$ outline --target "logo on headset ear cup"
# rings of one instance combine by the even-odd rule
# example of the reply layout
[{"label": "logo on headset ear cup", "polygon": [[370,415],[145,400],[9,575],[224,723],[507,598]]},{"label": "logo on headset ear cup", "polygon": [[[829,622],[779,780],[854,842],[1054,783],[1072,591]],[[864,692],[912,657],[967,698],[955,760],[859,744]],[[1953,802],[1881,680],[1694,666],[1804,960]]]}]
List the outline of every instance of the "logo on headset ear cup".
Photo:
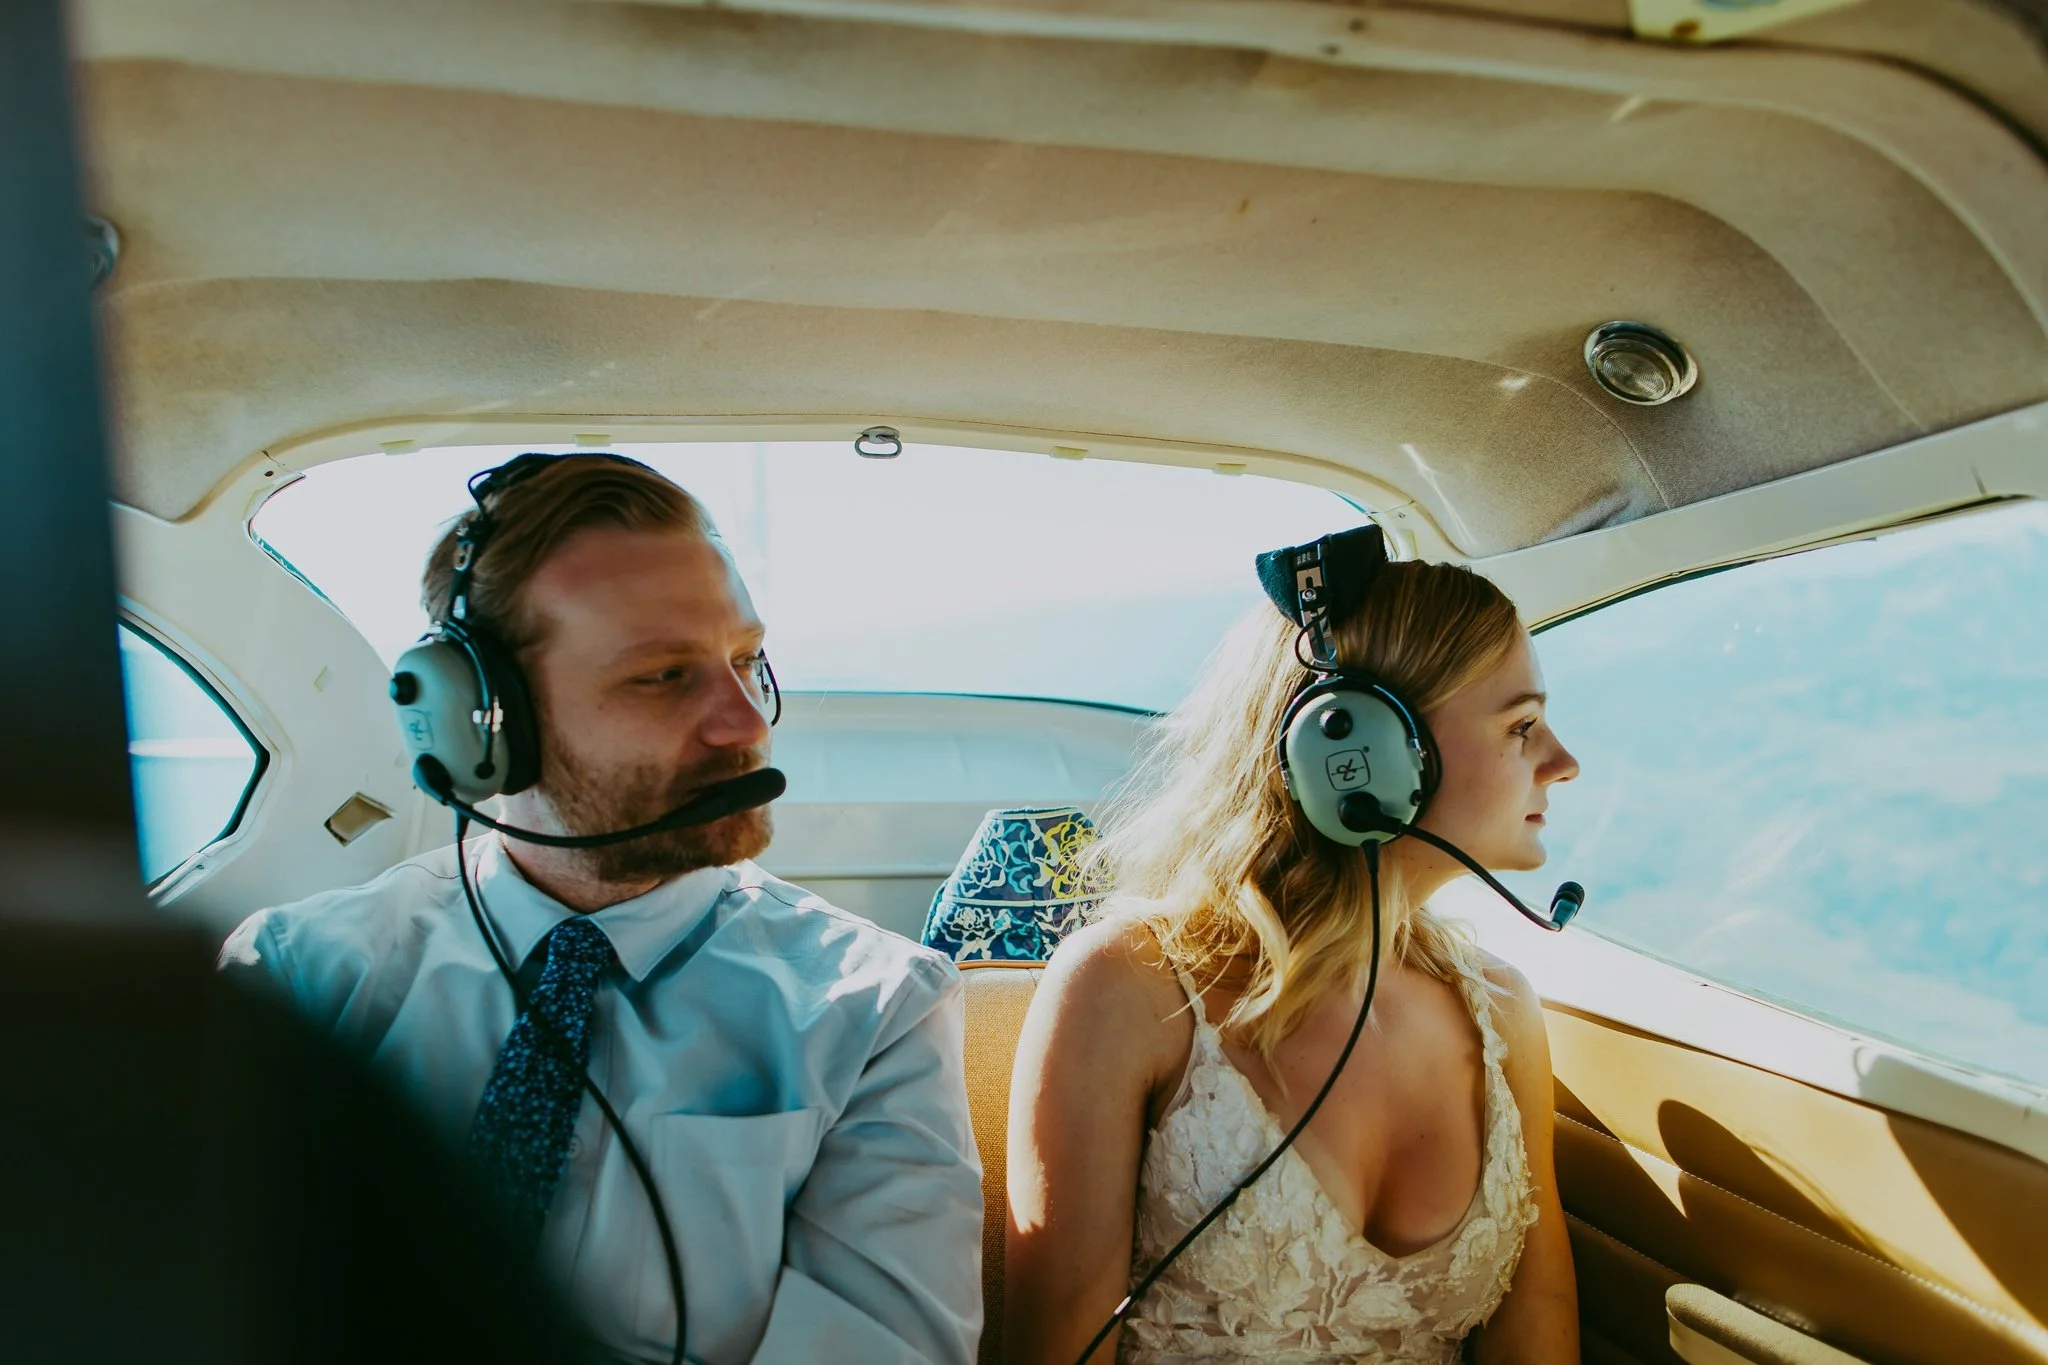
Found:
[{"label": "logo on headset ear cup", "polygon": [[1390,689],[1365,675],[1339,673],[1303,689],[1291,703],[1283,721],[1279,748],[1285,783],[1314,829],[1336,842],[1353,846],[1390,839],[1420,816],[1434,784],[1422,729],[1412,712]]},{"label": "logo on headset ear cup", "polygon": [[1343,792],[1369,787],[1372,780],[1369,751],[1361,748],[1343,750],[1327,756],[1324,763],[1325,774],[1333,790]]}]

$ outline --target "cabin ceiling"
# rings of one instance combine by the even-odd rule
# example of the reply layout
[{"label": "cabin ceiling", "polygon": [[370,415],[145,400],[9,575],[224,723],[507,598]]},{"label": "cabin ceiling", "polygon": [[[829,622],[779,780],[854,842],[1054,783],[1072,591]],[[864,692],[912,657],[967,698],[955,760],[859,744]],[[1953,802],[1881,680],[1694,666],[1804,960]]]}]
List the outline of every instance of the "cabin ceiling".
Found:
[{"label": "cabin ceiling", "polygon": [[[254,454],[345,424],[426,416],[852,417],[985,424],[1274,452],[1347,467],[1403,491],[1463,554],[1496,553],[1723,493],[2048,397],[2048,51],[2025,6],[1973,0],[1868,0],[1737,45],[1698,50],[1631,40],[1622,0],[1347,6],[1304,0],[1073,0],[966,6],[946,0],[774,0],[719,7],[528,0],[84,0],[75,13],[95,207],[122,231],[124,255],[101,296],[122,427],[118,496],[149,513],[179,518]],[[1667,407],[1631,409],[1600,393],[1579,355],[1587,330],[1614,317],[1662,325],[1699,357],[1700,387]]]}]

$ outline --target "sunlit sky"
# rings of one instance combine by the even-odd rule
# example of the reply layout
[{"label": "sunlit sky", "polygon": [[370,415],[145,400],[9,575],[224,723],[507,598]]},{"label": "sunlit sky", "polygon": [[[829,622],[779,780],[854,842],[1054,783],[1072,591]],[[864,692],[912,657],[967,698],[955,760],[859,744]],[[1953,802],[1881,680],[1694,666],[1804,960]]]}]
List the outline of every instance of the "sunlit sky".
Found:
[{"label": "sunlit sky", "polygon": [[1538,637],[1555,729],[1585,766],[1581,778],[1554,790],[1550,814],[1551,867],[1521,886],[1543,897],[1559,877],[1579,877],[1592,892],[1580,924],[1679,964],[1940,1054],[2048,1085],[2048,643],[2048,506],[2023,504],[1728,571],[1663,588],[1567,623]]},{"label": "sunlit sky", "polygon": [[[785,689],[921,690],[1033,695],[1162,709],[1178,701],[1230,620],[1261,599],[1251,563],[1255,553],[1362,523],[1362,512],[1330,491],[1264,478],[1092,459],[912,445],[896,460],[862,459],[845,443],[620,446],[670,476],[707,504],[769,629],[768,648]],[[469,505],[466,478],[525,449],[470,447],[346,460],[320,466],[270,500],[255,520],[255,532],[330,597],[389,663],[428,626],[417,602],[420,565],[445,524]]]}]

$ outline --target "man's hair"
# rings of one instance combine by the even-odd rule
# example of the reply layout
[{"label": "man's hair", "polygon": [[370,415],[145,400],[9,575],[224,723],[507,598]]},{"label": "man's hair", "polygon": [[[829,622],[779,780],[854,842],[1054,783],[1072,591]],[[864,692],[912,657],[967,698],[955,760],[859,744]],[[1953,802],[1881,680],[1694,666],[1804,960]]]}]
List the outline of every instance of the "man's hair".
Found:
[{"label": "man's hair", "polygon": [[[570,455],[555,460],[488,499],[487,510],[494,526],[478,558],[469,585],[469,618],[490,627],[514,652],[538,643],[540,628],[525,610],[521,593],[536,571],[572,534],[592,526],[614,526],[635,531],[687,530],[716,540],[717,530],[704,506],[678,485],[645,465],[608,456]],[[422,605],[432,620],[446,620],[450,606],[455,544],[481,514],[473,508],[451,523],[429,553],[422,579]]]}]

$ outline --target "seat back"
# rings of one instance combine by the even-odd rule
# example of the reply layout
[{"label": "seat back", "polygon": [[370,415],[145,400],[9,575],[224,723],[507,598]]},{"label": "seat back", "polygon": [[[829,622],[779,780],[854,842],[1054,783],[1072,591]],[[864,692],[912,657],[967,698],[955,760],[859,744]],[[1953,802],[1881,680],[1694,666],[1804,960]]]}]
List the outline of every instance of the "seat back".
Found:
[{"label": "seat back", "polygon": [[1008,1223],[1006,1188],[1006,1144],[1011,1070],[1025,1014],[1045,968],[1040,964],[972,962],[960,964],[965,988],[965,1070],[970,1112],[983,1171],[984,1221],[982,1265],[985,1323],[979,1358],[983,1365],[994,1365],[1002,1356],[1005,1235]]}]

